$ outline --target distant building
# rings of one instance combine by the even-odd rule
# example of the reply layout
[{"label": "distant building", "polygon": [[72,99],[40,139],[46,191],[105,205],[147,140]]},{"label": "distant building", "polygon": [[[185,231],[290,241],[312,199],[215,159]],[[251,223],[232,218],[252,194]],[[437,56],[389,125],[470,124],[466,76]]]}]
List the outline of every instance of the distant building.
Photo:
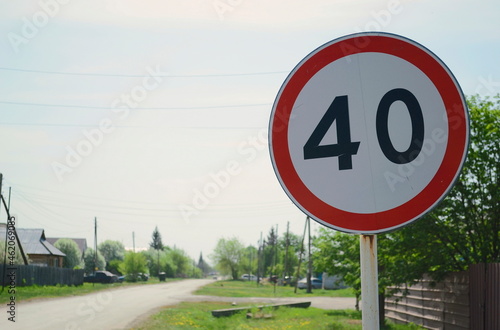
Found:
[{"label": "distant building", "polygon": [[326,273],[322,273],[321,279],[322,277],[324,289],[334,290],[338,289],[342,289],[347,287],[344,282],[342,277],[341,277],[337,275],[330,275]]},{"label": "distant building", "polygon": [[[66,238],[72,240],[77,244],[79,249],[81,253],[81,257],[83,258],[84,254],[87,249],[87,242],[85,238]],[[59,239],[64,238],[62,237],[48,237],[47,240],[50,244],[54,245]]]},{"label": "distant building", "polygon": [[[48,266],[55,267],[62,267],[63,257],[66,255],[58,249],[54,247],[51,243],[46,240],[44,230],[42,229],[30,229],[16,228],[16,230],[19,240],[18,244],[20,244],[25,257],[28,261],[30,265]],[[6,224],[0,224],[0,239],[4,240],[6,235]]]}]

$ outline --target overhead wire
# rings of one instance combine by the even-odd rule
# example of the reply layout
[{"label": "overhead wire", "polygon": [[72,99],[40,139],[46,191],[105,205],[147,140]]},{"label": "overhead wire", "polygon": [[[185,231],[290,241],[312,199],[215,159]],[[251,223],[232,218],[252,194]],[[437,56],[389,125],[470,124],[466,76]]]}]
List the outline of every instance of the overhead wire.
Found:
[{"label": "overhead wire", "polygon": [[[129,110],[186,110],[209,109],[230,108],[249,107],[268,106],[272,103],[256,103],[254,104],[239,104],[225,105],[203,106],[176,107],[137,107],[129,108]],[[98,106],[78,105],[58,104],[54,104],[34,103],[24,102],[2,101],[0,99],[0,104],[16,105],[23,106],[57,107],[66,108],[98,109],[109,109],[113,107],[107,106]]]},{"label": "overhead wire", "polygon": [[[237,108],[268,107],[272,105],[271,103],[245,103],[243,104],[227,104],[211,105],[189,106],[153,107],[132,107],[128,110],[153,111],[195,110],[212,109],[226,109]],[[120,74],[98,73],[66,72],[59,71],[37,70],[17,68],[0,67],[0,70],[23,73],[38,74],[51,74],[73,76],[117,77],[147,77],[151,75]],[[14,106],[44,107],[49,108],[81,109],[93,109],[98,110],[111,109],[111,106],[100,106],[80,104],[44,103],[4,100],[0,100],[0,104]],[[268,72],[231,73],[223,74],[196,74],[172,75],[168,74],[162,75],[154,75],[160,77],[183,78],[227,77],[238,76],[249,76],[270,75],[286,73],[286,71],[272,71]],[[5,122],[0,124],[4,126],[26,126],[49,127],[95,127],[95,125],[69,124],[48,123]],[[118,128],[139,128],[141,127],[119,125]]]},{"label": "overhead wire", "polygon": [[[176,220],[177,219],[182,220],[182,215],[179,207],[180,203],[174,205],[166,203],[109,199],[73,194],[77,199],[67,198],[69,194],[44,190],[55,196],[46,195],[34,192],[27,192],[18,188],[13,190],[15,196],[19,197],[26,201],[31,208],[47,217],[61,219],[63,224],[74,225],[72,220],[69,224],[63,216],[48,207],[88,211],[98,214],[135,216]],[[214,212],[222,216],[229,216],[233,217],[233,212],[239,211],[239,217],[245,218],[259,215],[263,212],[267,214],[281,214],[290,208],[291,204],[289,201],[277,201],[279,202],[232,204],[225,204],[209,203],[205,209],[199,211],[209,215]],[[110,202],[110,204],[102,204],[102,200]],[[129,206],[134,204],[138,206]]]},{"label": "overhead wire", "polygon": [[[96,73],[74,72],[53,71],[45,70],[37,70],[16,68],[0,67],[0,70],[9,71],[28,73],[45,74],[61,75],[76,76],[84,76],[107,77],[128,77],[135,78],[148,77],[152,75],[150,74],[145,75],[129,74]],[[202,78],[219,77],[250,76],[269,75],[290,73],[287,71],[271,71],[267,72],[258,72],[236,73],[208,74],[155,74],[154,77],[173,78]]]}]

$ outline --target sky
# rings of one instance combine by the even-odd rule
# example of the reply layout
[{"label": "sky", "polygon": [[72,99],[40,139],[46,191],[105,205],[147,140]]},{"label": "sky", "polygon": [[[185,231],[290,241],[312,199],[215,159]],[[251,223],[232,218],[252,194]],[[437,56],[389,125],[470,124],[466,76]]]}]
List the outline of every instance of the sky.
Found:
[{"label": "sky", "polygon": [[[422,44],[438,56],[454,74],[465,95],[491,96],[500,92],[500,26],[498,1],[354,0],[333,1],[259,0],[155,0],[138,2],[126,0],[72,1],[66,0],[10,1],[2,0],[0,15],[0,171],[3,175],[2,193],[8,201],[11,188],[10,208],[19,228],[43,228],[47,237],[86,238],[89,246],[94,246],[94,223],[96,218],[98,243],[107,239],[120,241],[128,247],[147,248],[156,225],[165,245],[180,247],[196,260],[202,252],[207,260],[220,238],[238,238],[246,245],[254,245],[275,226],[281,236],[289,225],[291,233],[302,234],[306,217],[287,197],[276,178],[268,151],[268,128],[272,105],[283,82],[295,66],[314,49],[334,39],[357,32],[378,31],[398,34]],[[6,214],[3,208],[0,212],[1,222],[5,222]],[[313,232],[321,226],[314,223]]]}]

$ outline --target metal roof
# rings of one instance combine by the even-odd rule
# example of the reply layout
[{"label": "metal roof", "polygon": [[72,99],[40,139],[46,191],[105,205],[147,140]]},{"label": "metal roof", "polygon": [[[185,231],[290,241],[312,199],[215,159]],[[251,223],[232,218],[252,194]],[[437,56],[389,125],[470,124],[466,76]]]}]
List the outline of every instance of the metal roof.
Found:
[{"label": "metal roof", "polygon": [[[81,253],[84,253],[87,248],[87,240],[84,238],[67,238],[71,240],[72,240],[77,244],[79,248]],[[60,239],[66,237],[47,237],[46,239],[49,243],[53,245]]]},{"label": "metal roof", "polygon": [[[24,252],[24,253],[28,255],[33,254],[40,255],[44,255],[65,256],[65,254],[48,242],[45,238],[44,229],[28,229],[16,228],[17,233]],[[4,239],[5,235],[5,227],[0,227],[0,239]]]}]

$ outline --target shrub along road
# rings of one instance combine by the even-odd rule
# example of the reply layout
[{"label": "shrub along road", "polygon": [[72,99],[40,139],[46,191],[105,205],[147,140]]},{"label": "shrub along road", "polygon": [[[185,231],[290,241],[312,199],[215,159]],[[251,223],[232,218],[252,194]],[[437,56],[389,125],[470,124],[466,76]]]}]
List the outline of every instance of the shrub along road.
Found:
[{"label": "shrub along road", "polygon": [[[164,306],[177,304],[182,301],[220,301],[235,302],[240,305],[244,303],[275,303],[299,301],[311,301],[313,307],[328,309],[337,309],[354,308],[354,298],[336,298],[318,297],[296,298],[239,298],[204,296],[198,296],[190,294],[195,290],[214,281],[212,280],[185,280],[152,285],[134,286],[102,291],[80,296],[20,302],[16,304],[16,310],[15,327],[25,329],[126,329],[138,324],[149,315]],[[0,309],[0,329],[8,329],[15,325],[8,318],[7,307],[4,303]]]}]

